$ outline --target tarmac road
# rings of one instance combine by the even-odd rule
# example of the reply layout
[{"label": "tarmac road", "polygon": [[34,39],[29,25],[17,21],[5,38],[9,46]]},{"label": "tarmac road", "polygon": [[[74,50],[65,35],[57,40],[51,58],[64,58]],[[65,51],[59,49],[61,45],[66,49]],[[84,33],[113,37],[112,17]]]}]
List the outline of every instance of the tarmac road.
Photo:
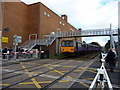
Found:
[{"label": "tarmac road", "polygon": [[[42,88],[46,89],[50,88],[54,89],[59,88],[73,89],[74,90],[76,88],[84,88],[88,89],[95,76],[97,72],[97,68],[101,67],[100,66],[100,62],[98,62],[99,57],[98,56],[93,59],[87,61],[77,60],[70,60],[64,59],[64,60],[46,59],[35,60],[16,62],[12,62],[12,64],[7,64],[2,66],[4,67],[0,67],[0,69],[2,72],[2,79],[0,79],[1,82],[2,80],[2,84],[0,84],[1,87],[2,85],[2,88],[22,88],[20,89],[27,88]],[[117,85],[115,82],[114,85]],[[114,80],[116,80],[115,78]]]}]

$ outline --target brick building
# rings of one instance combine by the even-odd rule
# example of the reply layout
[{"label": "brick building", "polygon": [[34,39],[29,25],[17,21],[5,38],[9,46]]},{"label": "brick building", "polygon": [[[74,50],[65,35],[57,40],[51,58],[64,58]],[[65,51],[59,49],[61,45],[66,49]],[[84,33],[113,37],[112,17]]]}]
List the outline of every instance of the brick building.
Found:
[{"label": "brick building", "polygon": [[[2,36],[4,37],[8,37],[8,43],[2,43],[2,47],[14,47],[13,42],[13,36],[16,34],[22,37],[22,43],[19,43],[19,46],[26,42],[29,38],[30,35],[31,39],[35,39],[35,34],[37,37],[37,39],[43,39],[45,34],[46,36],[52,32],[57,32],[58,30],[63,31],[77,30],[76,28],[71,25],[67,22],[67,15],[63,15],[59,16],[43,4],[42,3],[38,3],[30,5],[27,5],[21,2],[3,2],[2,5],[2,13],[3,17],[2,18]],[[48,46],[49,49],[53,48],[53,46]],[[54,52],[54,49],[52,49],[53,51],[51,52]],[[53,44],[54,46],[56,45],[54,44]]]}]

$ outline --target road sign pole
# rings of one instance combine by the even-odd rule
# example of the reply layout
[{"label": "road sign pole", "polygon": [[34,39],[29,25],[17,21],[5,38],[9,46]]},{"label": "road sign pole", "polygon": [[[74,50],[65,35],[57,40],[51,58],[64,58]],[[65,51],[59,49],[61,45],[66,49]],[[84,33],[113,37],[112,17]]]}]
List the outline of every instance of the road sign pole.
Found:
[{"label": "road sign pole", "polygon": [[14,48],[15,54],[15,61],[17,59],[17,55],[16,51],[17,47],[17,39],[16,41],[17,35],[14,35],[14,40],[15,50]]}]

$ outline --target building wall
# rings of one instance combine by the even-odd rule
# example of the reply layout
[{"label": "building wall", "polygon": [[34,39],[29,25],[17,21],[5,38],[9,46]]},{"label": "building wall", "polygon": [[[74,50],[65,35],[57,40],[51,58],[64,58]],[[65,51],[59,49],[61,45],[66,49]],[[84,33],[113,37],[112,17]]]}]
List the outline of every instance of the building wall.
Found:
[{"label": "building wall", "polygon": [[78,30],[75,28],[66,21],[64,20],[59,16],[51,10],[44,5],[45,4],[40,4],[40,38],[41,38],[44,36],[42,35],[49,34],[52,32],[57,32],[58,30],[63,31]]},{"label": "building wall", "polygon": [[[28,13],[25,12],[28,12],[28,8],[24,3],[18,2],[4,2],[3,5],[3,16],[4,14],[3,19],[3,29],[2,33],[4,37],[8,37],[9,38],[9,42],[7,43],[2,43],[3,47],[6,47],[13,46],[13,35],[18,34],[16,35],[22,36],[23,40],[22,42],[25,42],[27,39],[26,35],[27,37],[28,35],[28,24],[27,26],[28,22]],[[5,28],[9,28],[9,31],[5,32],[4,30]]]},{"label": "building wall", "polygon": [[[39,31],[40,31],[40,5],[39,4],[33,4],[33,5],[26,6],[28,7],[28,15],[27,18],[28,18],[28,29],[27,30],[28,30],[28,34],[37,34],[38,35],[40,33]],[[35,39],[33,38],[33,39]],[[38,33],[39,32],[39,33]],[[32,38],[32,37],[31,37]]]},{"label": "building wall", "polygon": [[[29,34],[38,34],[39,29],[40,25],[39,26],[40,18],[39,11],[40,9],[39,4],[30,5],[28,6],[23,3],[19,2],[4,2],[3,5],[4,9],[3,7],[3,16],[4,14],[3,21],[3,37],[7,37],[9,38],[9,42],[7,43],[2,43],[3,47],[8,47],[13,46],[13,37],[16,33],[18,36],[22,36],[22,43],[18,44],[20,45],[28,40],[29,36]],[[5,28],[9,28],[9,31],[5,32],[4,30]]]}]

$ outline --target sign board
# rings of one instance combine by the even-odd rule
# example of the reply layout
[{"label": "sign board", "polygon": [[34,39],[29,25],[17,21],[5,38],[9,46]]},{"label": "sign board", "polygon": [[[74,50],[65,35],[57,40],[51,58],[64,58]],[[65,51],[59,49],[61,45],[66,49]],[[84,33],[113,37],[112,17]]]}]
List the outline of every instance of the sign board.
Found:
[{"label": "sign board", "polygon": [[2,43],[8,43],[8,37],[2,37]]},{"label": "sign board", "polygon": [[14,35],[14,41],[13,45],[19,45],[17,44],[22,42],[22,37],[20,36]]},{"label": "sign board", "polygon": [[17,43],[22,43],[22,37],[21,36],[17,36]]}]

